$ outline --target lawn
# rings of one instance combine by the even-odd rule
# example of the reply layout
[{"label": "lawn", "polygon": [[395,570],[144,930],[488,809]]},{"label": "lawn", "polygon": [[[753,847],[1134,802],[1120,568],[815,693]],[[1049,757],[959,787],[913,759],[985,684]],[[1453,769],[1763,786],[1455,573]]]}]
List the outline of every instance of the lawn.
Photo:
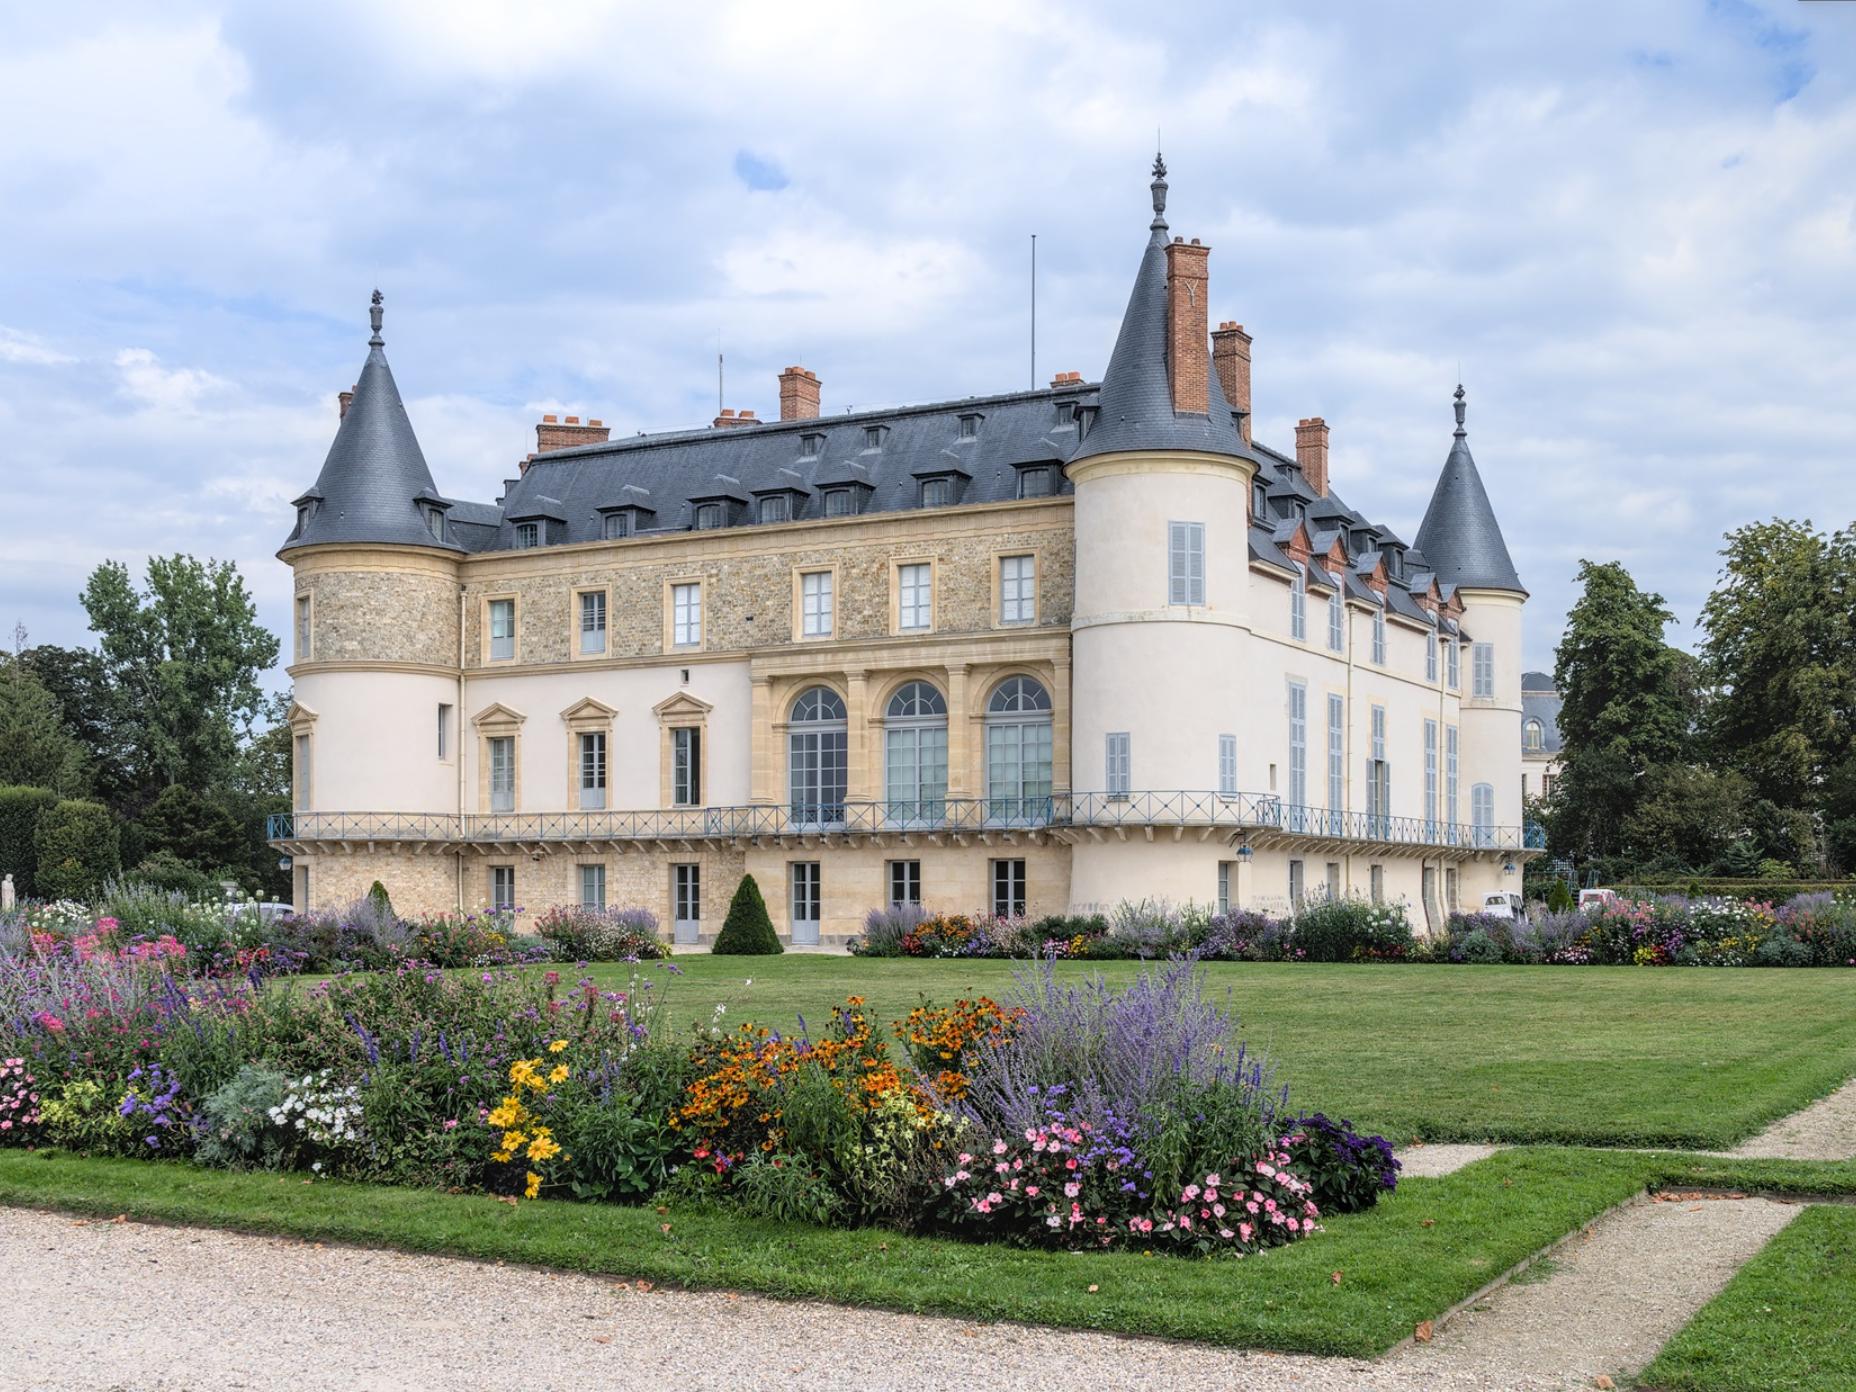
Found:
[{"label": "lawn", "polygon": [[[1848,974],[1831,971],[1612,968],[1207,964],[1210,990],[1228,991],[1248,1043],[1271,1051],[1297,1104],[1346,1116],[1401,1143],[1414,1139],[1709,1148],[1729,1145],[1830,1091],[1856,1072],[1856,991]],[[820,954],[791,954],[776,958],[677,957],[681,976],[667,985],[674,1015],[706,1020],[719,1002],[726,1024],[750,1020],[790,1031],[802,1016],[816,1027],[836,1001],[862,994],[883,1019],[899,1019],[924,996],[942,1002],[983,993],[1000,999],[1010,990],[1014,963],[985,960],[878,960]],[[1058,963],[1066,976],[1095,971],[1122,981],[1141,969],[1137,963]],[[608,985],[623,982],[629,968],[603,965],[593,972]]]},{"label": "lawn", "polygon": [[1662,1352],[1642,1378],[1643,1385],[1678,1392],[1845,1392],[1856,1385],[1856,1206],[1825,1206],[1805,1210],[1731,1281]]}]

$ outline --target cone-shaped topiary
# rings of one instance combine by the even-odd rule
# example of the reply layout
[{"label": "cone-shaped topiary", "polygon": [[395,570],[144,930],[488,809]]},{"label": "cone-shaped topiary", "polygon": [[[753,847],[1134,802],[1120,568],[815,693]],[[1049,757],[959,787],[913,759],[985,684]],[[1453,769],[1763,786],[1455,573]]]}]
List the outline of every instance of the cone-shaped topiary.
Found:
[{"label": "cone-shaped topiary", "polygon": [[394,916],[388,892],[381,881],[376,880],[371,885],[366,896],[371,909],[383,919],[389,919]]},{"label": "cone-shaped topiary", "polygon": [[782,953],[784,949],[775,931],[757,883],[751,874],[744,874],[737,888],[721,930],[711,951],[717,955],[769,955]]}]

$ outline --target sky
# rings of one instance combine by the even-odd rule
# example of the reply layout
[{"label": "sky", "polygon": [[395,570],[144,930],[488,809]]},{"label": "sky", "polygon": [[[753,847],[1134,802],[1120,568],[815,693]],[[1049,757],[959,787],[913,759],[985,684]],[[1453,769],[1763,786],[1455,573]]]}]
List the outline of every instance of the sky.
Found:
[{"label": "sky", "polygon": [[366,351],[368,292],[385,292],[387,352],[438,486],[451,497],[494,499],[547,411],[601,417],[620,434],[704,425],[715,412],[717,347],[727,356],[727,405],[777,417],[777,371],[798,362],[822,377],[825,412],[1017,389],[1031,382],[1029,249],[1037,235],[1037,376],[1103,372],[1148,230],[1148,165],[1164,145],[1172,231],[1211,245],[1210,313],[1252,332],[1257,438],[1291,452],[1297,418],[1330,422],[1333,484],[1351,505],[1411,540],[1451,441],[1451,390],[1466,383],[1471,446],[1526,585],[1528,664],[1549,668],[1581,558],[1622,561],[1678,615],[1672,639],[1692,646],[1725,529],[1776,514],[1841,527],[1856,517],[1856,4],[1755,0],[1517,5],[987,3],[631,6],[453,0],[132,6],[73,1],[0,13],[0,622],[38,642],[91,642],[77,595],[96,564],[180,551],[236,561],[274,630],[287,624],[289,501],[314,480]]}]

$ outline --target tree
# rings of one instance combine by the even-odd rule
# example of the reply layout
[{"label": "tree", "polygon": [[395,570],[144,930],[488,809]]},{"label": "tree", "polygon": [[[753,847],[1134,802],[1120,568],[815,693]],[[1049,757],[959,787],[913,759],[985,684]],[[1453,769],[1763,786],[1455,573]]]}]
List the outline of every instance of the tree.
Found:
[{"label": "tree", "polygon": [[36,879],[37,857],[36,830],[41,815],[60,800],[55,792],[44,787],[0,786],[0,875],[12,874],[17,895],[21,898],[37,897]]},{"label": "tree", "polygon": [[89,649],[42,644],[23,649],[19,659],[57,700],[65,728],[81,745],[92,790],[99,800],[112,804],[120,801],[120,782],[123,765],[122,700],[112,685],[101,655]]},{"label": "tree", "polygon": [[1582,859],[1614,856],[1622,849],[1625,827],[1641,802],[1650,770],[1680,761],[1690,741],[1696,714],[1692,662],[1664,640],[1664,628],[1673,618],[1660,595],[1641,591],[1621,563],[1581,561],[1579,578],[1583,591],[1571,611],[1557,655],[1555,677],[1563,701],[1558,721],[1564,749],[1562,771],[1556,785],[1552,829],[1555,851]]},{"label": "tree", "polygon": [[205,790],[232,779],[241,750],[266,706],[258,675],[276,663],[279,641],[258,623],[255,607],[234,564],[176,555],[149,559],[144,589],[136,589],[124,565],[108,561],[92,573],[81,598],[99,639],[104,672],[121,703],[124,790],[121,811],[138,814],[172,783]]},{"label": "tree", "polygon": [[1750,786],[1740,774],[1685,764],[1673,764],[1653,769],[1646,775],[1644,792],[1623,830],[1623,851],[1641,867],[1657,863],[1685,871],[1705,873],[1717,866],[1732,844],[1746,833]]},{"label": "tree", "polygon": [[84,750],[65,727],[58,702],[23,661],[16,657],[5,659],[0,668],[0,784],[31,785],[50,788],[64,795],[85,791]]},{"label": "tree", "polygon": [[751,874],[745,874],[737,887],[722,928],[712,948],[713,955],[770,955],[782,953],[784,949],[774,929],[757,883]]},{"label": "tree", "polygon": [[35,882],[37,894],[49,898],[89,899],[120,869],[118,827],[108,808],[94,801],[62,800],[40,814],[35,833],[37,860]]},{"label": "tree", "polygon": [[165,852],[200,871],[209,872],[242,865],[248,853],[246,832],[230,811],[215,798],[177,784],[164,789],[141,817],[138,849],[145,857]]}]

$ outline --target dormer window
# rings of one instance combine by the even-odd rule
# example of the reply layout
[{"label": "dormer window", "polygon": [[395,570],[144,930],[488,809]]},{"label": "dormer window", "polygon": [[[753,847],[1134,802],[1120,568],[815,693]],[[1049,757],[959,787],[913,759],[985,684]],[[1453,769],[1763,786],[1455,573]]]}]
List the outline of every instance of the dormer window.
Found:
[{"label": "dormer window", "polygon": [[806,433],[801,436],[801,458],[815,458],[821,456],[824,450],[825,438],[822,433]]},{"label": "dormer window", "polygon": [[1252,509],[1253,517],[1259,522],[1265,519],[1268,513],[1267,486],[1263,481],[1259,480],[1253,484]]},{"label": "dormer window", "polygon": [[603,538],[610,540],[627,538],[631,533],[631,519],[624,511],[606,513],[603,520]]},{"label": "dormer window", "polygon": [[783,493],[760,497],[758,508],[758,519],[761,524],[782,523],[790,520],[791,509],[789,496]]},{"label": "dormer window", "polygon": [[1018,497],[1022,499],[1046,497],[1053,493],[1053,470],[1049,465],[1020,468],[1018,478]]},{"label": "dormer window", "polygon": [[867,450],[882,449],[887,428],[879,425],[865,426],[864,437],[864,448]]},{"label": "dormer window", "polygon": [[971,440],[976,439],[979,431],[980,417],[976,414],[967,414],[960,416],[958,424],[958,437],[962,440]]},{"label": "dormer window", "polygon": [[444,538],[444,511],[437,506],[429,505],[424,508],[426,526],[433,537],[441,542]]},{"label": "dormer window", "polygon": [[723,522],[723,511],[720,503],[704,503],[697,506],[694,513],[694,526],[696,530],[720,529]]},{"label": "dormer window", "polygon": [[514,530],[515,546],[519,549],[529,549],[537,547],[541,544],[540,524],[535,522],[517,523]]},{"label": "dormer window", "polygon": [[922,480],[920,487],[920,501],[922,508],[947,507],[951,497],[951,483],[946,477]]},{"label": "dormer window", "polygon": [[297,527],[299,534],[305,529],[312,514],[312,505],[306,503],[298,506],[297,511]]},{"label": "dormer window", "polygon": [[851,515],[856,512],[855,500],[853,496],[853,490],[849,488],[834,488],[824,492],[824,516],[829,517],[839,517]]},{"label": "dormer window", "polygon": [[1056,410],[1057,428],[1068,428],[1074,425],[1077,419],[1076,404],[1072,401],[1057,402]]}]

